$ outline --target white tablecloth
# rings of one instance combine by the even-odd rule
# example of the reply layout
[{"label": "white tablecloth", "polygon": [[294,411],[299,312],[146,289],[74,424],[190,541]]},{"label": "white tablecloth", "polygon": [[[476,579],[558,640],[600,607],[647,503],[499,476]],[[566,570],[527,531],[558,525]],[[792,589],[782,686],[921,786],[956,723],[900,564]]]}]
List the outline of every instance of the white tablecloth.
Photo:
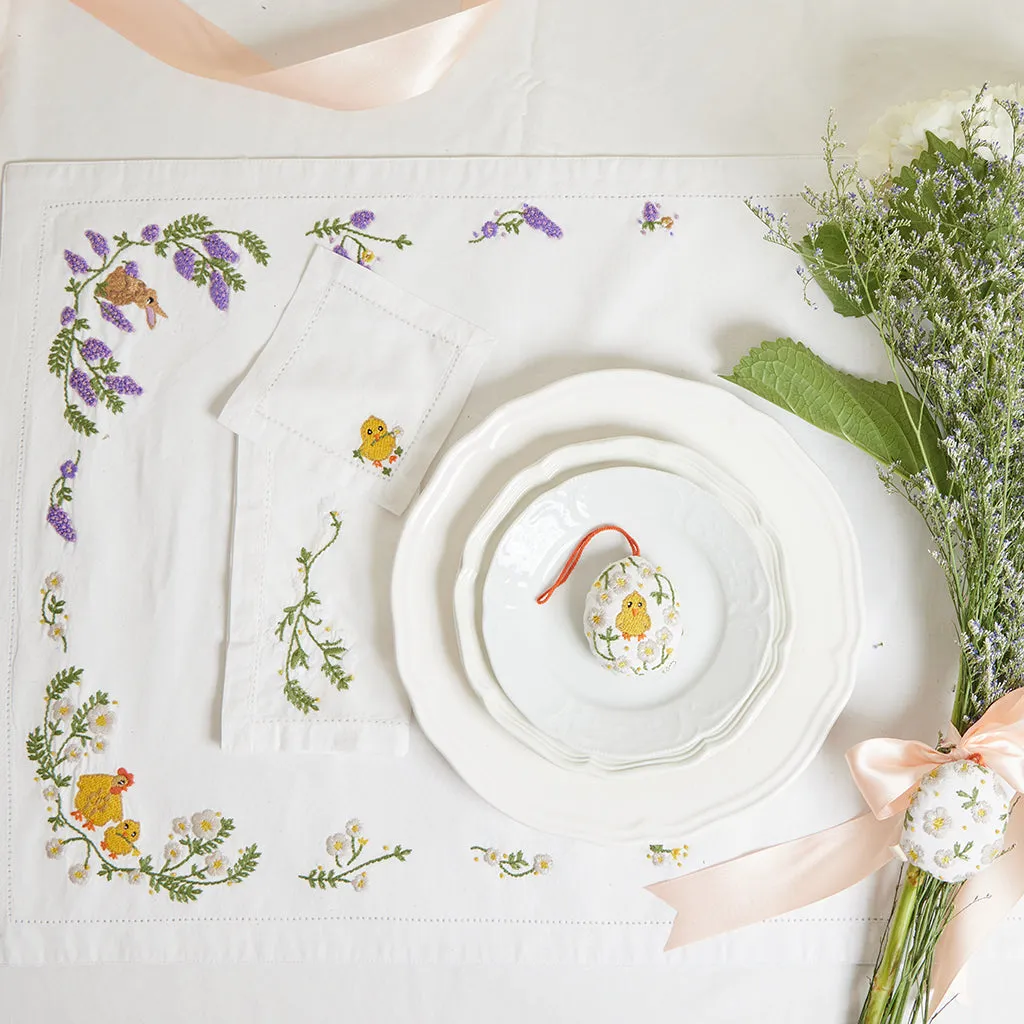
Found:
[{"label": "white tablecloth", "polygon": [[[885,106],[949,88],[1017,79],[1024,45],[1011,39],[1016,5],[1004,0],[988,5],[984,22],[952,0],[929,5],[871,0],[854,13],[837,1],[791,4],[787,10],[746,0],[668,8],[658,0],[637,0],[626,9],[608,0],[509,0],[472,53],[433,93],[393,109],[341,115],[194,79],[156,64],[62,0],[15,0],[5,17],[0,88],[0,153],[4,160],[171,156],[444,154],[457,153],[812,153],[830,102],[853,141]],[[368,1019],[520,1020],[525,1016],[612,1021],[628,1015],[685,1015],[694,1021],[842,1021],[850,1018],[866,973],[863,967],[767,968],[727,962],[717,968],[436,967],[271,965],[208,968],[200,965],[22,969],[4,972],[4,1006],[11,1019],[57,1020],[72,1012],[79,1021],[108,1019],[114,995],[152,1021],[175,1020],[186,1007],[205,1018],[277,1020],[288,1014],[323,1019],[335,1011]],[[924,556],[924,534],[908,511],[887,500],[870,470],[838,444],[821,438],[809,449],[846,481],[842,491],[859,528],[871,627],[884,645],[864,671],[892,682],[892,732],[900,734],[901,712],[921,696],[948,690],[952,663],[939,578]],[[249,43],[279,42],[269,55],[294,58],[339,7],[325,0],[196,0],[196,7]],[[1015,1005],[1021,990],[1017,969],[995,961],[993,945],[972,967],[971,1004],[945,1015],[953,1024]],[[856,698],[829,741],[833,754],[857,728]],[[834,784],[835,757],[810,769],[823,794]],[[371,33],[380,20],[372,5],[343,4]],[[827,813],[820,805],[792,824],[794,833],[816,824]]]}]

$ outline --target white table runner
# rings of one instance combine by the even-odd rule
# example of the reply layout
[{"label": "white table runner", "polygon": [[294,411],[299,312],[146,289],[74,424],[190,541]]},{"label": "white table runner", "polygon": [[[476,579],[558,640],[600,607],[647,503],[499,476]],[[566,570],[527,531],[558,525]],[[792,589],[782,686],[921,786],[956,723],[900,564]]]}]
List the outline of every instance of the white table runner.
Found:
[{"label": "white table runner", "polygon": [[[4,325],[1,471],[10,484],[0,508],[0,535],[11,537],[3,746],[2,958],[11,962],[111,959],[388,959],[398,961],[660,962],[670,914],[641,887],[680,869],[649,845],[607,849],[536,833],[508,819],[473,795],[414,729],[407,757],[223,753],[219,728],[233,506],[234,436],[215,420],[224,402],[269,336],[310,254],[314,223],[369,208],[375,213],[374,272],[486,330],[498,340],[453,434],[455,438],[508,398],[576,370],[631,364],[710,380],[766,335],[793,334],[854,371],[885,372],[859,326],[802,305],[790,257],[767,246],[741,199],[755,193],[788,207],[817,164],[793,160],[459,160],[419,161],[247,161],[14,166],[6,172],[0,256],[0,304]],[[857,694],[813,767],[779,796],[729,822],[692,836],[650,836],[687,869],[836,822],[861,808],[841,761],[846,745],[879,732],[931,736],[942,723],[956,654],[939,593],[916,606],[872,604]],[[86,846],[79,839],[48,858],[54,798],[26,756],[25,737],[44,722],[46,685],[73,664],[84,674],[49,702],[56,722],[63,697],[108,693],[117,726],[103,735],[109,713],[79,717],[95,748],[60,795],[66,817],[83,791],[96,829],[74,824],[119,866],[136,863],[123,842],[147,854],[162,891],[148,895],[149,876],[101,878],[97,850],[84,885],[68,879]],[[891,878],[880,878],[798,915],[672,955],[670,959],[833,962],[869,958]],[[137,285],[118,278],[104,308],[85,295],[89,365],[116,358],[122,365],[98,371],[125,411],[87,405],[82,379],[68,380],[68,399],[98,423],[96,436],[77,436],[64,418],[62,354],[49,370],[47,353],[61,326],[76,254],[95,268],[101,247],[142,239],[151,224],[160,232],[124,257],[167,315],[146,328],[145,291],[117,306]],[[787,423],[847,499],[864,548],[866,580],[883,577],[892,558],[906,559],[927,580],[924,536],[895,502],[884,525],[866,511],[879,486],[867,460],[791,421]],[[197,288],[186,258],[155,251],[172,224],[184,238],[194,215],[210,218],[186,240],[201,263],[210,232],[251,232],[266,244],[270,262],[260,266],[254,241],[238,261],[244,292],[211,275]],[[313,888],[301,877],[332,869],[324,844],[331,835],[354,865],[367,884]],[[386,595],[400,520],[379,509],[377,587]],[[170,848],[201,868],[195,902],[174,902]],[[911,710],[905,668],[930,665],[920,687],[935,699]],[[111,834],[114,795],[139,833]],[[1005,930],[1003,952],[1021,953],[1024,933],[1018,921]],[[222,845],[208,845],[226,818],[235,824]],[[387,626],[375,638],[389,660]],[[227,886],[242,865],[253,872]]]}]

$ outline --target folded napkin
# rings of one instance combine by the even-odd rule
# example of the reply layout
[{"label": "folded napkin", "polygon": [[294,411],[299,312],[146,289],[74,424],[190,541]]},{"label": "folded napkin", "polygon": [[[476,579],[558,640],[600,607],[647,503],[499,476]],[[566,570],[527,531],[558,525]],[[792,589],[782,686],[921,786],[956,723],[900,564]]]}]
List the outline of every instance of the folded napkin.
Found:
[{"label": "folded napkin", "polygon": [[253,751],[296,750],[405,754],[408,743],[409,706],[393,660],[389,601],[390,567],[380,553],[392,552],[401,526],[397,517],[406,507],[462,407],[488,349],[490,340],[477,328],[402,291],[373,272],[324,248],[316,249],[275,332],[225,406],[219,420],[238,434],[230,616],[221,737],[225,748]]}]

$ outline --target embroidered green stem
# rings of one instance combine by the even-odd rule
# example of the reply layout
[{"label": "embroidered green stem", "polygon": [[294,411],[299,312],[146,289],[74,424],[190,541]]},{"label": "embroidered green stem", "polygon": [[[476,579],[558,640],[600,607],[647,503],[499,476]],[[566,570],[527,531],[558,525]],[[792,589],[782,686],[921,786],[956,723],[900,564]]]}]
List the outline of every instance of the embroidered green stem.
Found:
[{"label": "embroidered green stem", "polygon": [[63,584],[63,578],[56,572],[49,574],[44,580],[44,584],[40,591],[42,598],[41,602],[40,623],[48,627],[47,633],[53,639],[61,644],[65,653],[67,652],[67,623],[66,602],[58,596]]},{"label": "embroidered green stem", "polygon": [[469,850],[481,854],[473,860],[499,869],[499,877],[521,878],[546,874],[553,868],[553,860],[548,854],[536,854],[531,862],[526,859],[522,850],[517,850],[512,853],[503,853],[495,848],[489,848],[474,844]]},{"label": "embroidered green stem", "polygon": [[371,211],[357,211],[347,221],[340,218],[317,220],[312,228],[306,232],[306,236],[312,236],[329,241],[336,253],[351,258],[346,243],[354,245],[356,262],[365,267],[375,259],[377,255],[364,243],[368,241],[393,246],[400,251],[414,243],[403,233],[396,237],[391,237],[369,233],[365,229],[375,218]]},{"label": "embroidered green stem", "polygon": [[[82,863],[73,865],[68,875],[75,881],[86,882],[92,871],[109,882],[119,875],[133,882],[147,879],[150,893],[164,891],[172,901],[186,903],[198,899],[204,889],[221,884],[236,884],[252,874],[261,855],[255,843],[241,850],[233,865],[218,851],[234,830],[233,820],[206,811],[196,816],[216,823],[217,831],[207,838],[186,836],[176,821],[175,830],[180,837],[164,849],[180,846],[187,855],[180,859],[168,857],[160,868],[155,867],[151,855],[140,855],[131,842],[125,842],[126,853],[103,852],[112,827],[99,845],[89,832],[89,821],[81,828],[65,812],[65,798],[87,749],[103,750],[103,736],[115,718],[108,694],[97,690],[76,707],[68,695],[72,687],[81,685],[82,670],[72,667],[57,673],[45,689],[43,725],[35,727],[26,739],[27,758],[36,765],[36,779],[51,784],[44,793],[51,804],[48,822],[56,836],[47,847],[47,854],[54,859],[79,843],[84,851]],[[115,856],[139,857],[135,864],[115,864]],[[189,872],[182,870],[199,855],[205,858],[204,866],[192,862]],[[115,825],[134,824],[138,838],[138,823],[124,820]],[[112,815],[100,822],[114,821],[120,815]],[[107,777],[113,782],[124,772],[120,768],[117,776]],[[84,777],[79,777],[80,792]]]},{"label": "embroidered green stem", "polygon": [[306,874],[297,876],[313,889],[336,888],[340,885],[347,884],[357,891],[364,889],[370,880],[367,870],[370,866],[390,860],[396,860],[403,863],[412,850],[397,844],[393,846],[383,845],[381,855],[361,860],[369,840],[362,836],[362,823],[357,819],[351,819],[346,825],[345,832],[334,834],[326,838],[326,848],[336,867],[327,869],[322,865],[318,865]]},{"label": "embroidered green stem", "polygon": [[312,695],[299,682],[296,672],[310,667],[309,654],[301,642],[304,634],[321,654],[321,672],[338,691],[348,689],[353,677],[342,669],[341,662],[347,650],[340,641],[329,637],[330,627],[324,626],[321,618],[315,618],[309,613],[320,604],[320,598],[311,587],[313,567],[319,559],[338,539],[342,522],[337,512],[330,512],[331,532],[327,541],[313,553],[302,547],[297,559],[304,590],[298,602],[283,609],[282,616],[275,629],[276,638],[286,645],[284,665],[279,672],[285,679],[283,691],[288,702],[305,714],[319,710],[319,698]]},{"label": "embroidered green stem", "polygon": [[[615,633],[609,628],[603,633],[595,635],[591,633],[591,640],[594,653],[606,661],[613,662],[616,660],[611,647],[612,642],[620,638],[619,634]],[[601,651],[597,645],[598,640],[604,641],[608,653]]]}]

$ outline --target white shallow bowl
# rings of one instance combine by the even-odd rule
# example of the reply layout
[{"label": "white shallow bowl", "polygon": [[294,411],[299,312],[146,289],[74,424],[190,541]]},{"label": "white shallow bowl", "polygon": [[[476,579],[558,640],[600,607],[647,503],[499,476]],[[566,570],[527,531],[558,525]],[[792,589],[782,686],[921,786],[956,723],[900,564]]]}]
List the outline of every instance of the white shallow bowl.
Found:
[{"label": "white shallow bowl", "polygon": [[[625,770],[692,759],[735,737],[769,694],[781,670],[790,621],[778,542],[749,492],[697,453],[676,444],[639,437],[625,437],[565,446],[513,477],[477,523],[467,542],[455,588],[455,618],[468,680],[496,719],[519,738],[556,763],[579,770]],[[587,649],[581,621],[582,595],[598,571],[621,552],[625,543],[617,533],[594,538],[569,582],[543,607],[533,600],[554,576],[579,537],[604,522],[626,523],[646,554],[656,559],[677,582],[685,633],[674,667],[631,682],[605,670]]]},{"label": "white shallow bowl", "polygon": [[[863,616],[860,571],[855,541],[845,510],[825,477],[779,425],[720,388],[642,370],[608,370],[571,377],[503,406],[447,453],[408,516],[396,556],[392,593],[398,667],[422,729],[460,776],[485,799],[515,819],[541,830],[602,842],[635,841],[659,835],[676,835],[726,817],[760,800],[794,777],[816,753],[852,690],[855,652]],[[701,453],[749,490],[775,529],[786,560],[790,585],[792,630],[786,666],[771,696],[744,731],[742,742],[713,750],[700,760],[646,771],[591,774],[556,765],[509,733],[472,691],[462,664],[453,617],[454,585],[461,553],[475,523],[509,478],[548,453],[569,444],[630,434],[670,441]]]}]

